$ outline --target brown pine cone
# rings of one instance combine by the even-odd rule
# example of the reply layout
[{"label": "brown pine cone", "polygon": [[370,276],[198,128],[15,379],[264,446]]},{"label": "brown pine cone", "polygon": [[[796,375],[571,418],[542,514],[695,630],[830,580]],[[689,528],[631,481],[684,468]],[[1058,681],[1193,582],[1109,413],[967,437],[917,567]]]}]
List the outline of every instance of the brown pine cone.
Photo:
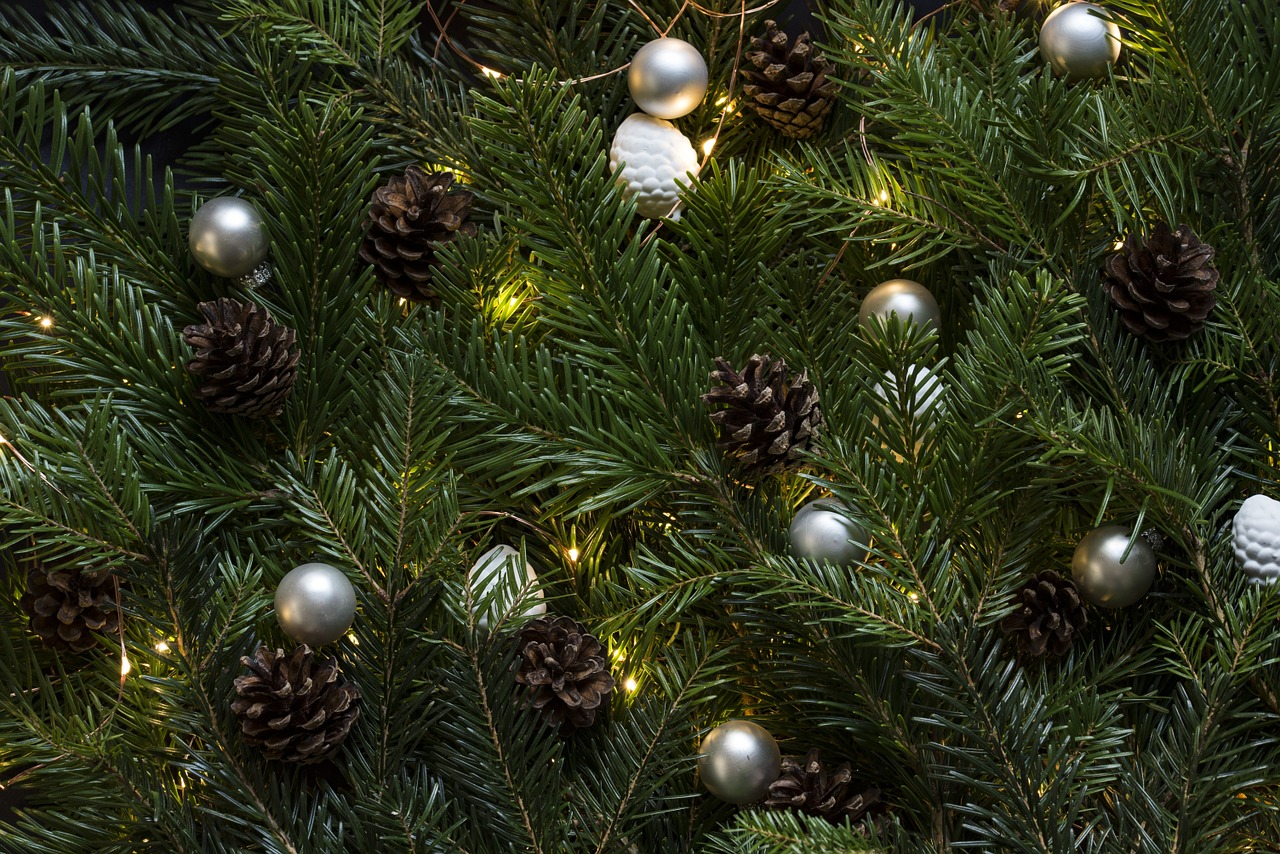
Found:
[{"label": "brown pine cone", "polygon": [[740,374],[724,358],[716,357],[717,370],[710,373],[710,378],[720,384],[700,399],[707,405],[725,407],[711,414],[711,420],[720,427],[719,447],[737,456],[744,465],[756,471],[768,471],[797,466],[801,451],[806,449],[821,427],[822,419],[817,390],[804,371],[797,376],[790,375],[783,360],[772,361],[769,355],[753,355]]},{"label": "brown pine cone", "polygon": [[1201,330],[1216,301],[1214,292],[1220,275],[1211,262],[1216,252],[1210,245],[1201,243],[1187,225],[1179,225],[1175,232],[1166,223],[1160,222],[1145,240],[1136,232],[1129,234],[1122,249],[1109,256],[1106,262],[1106,286],[1112,303],[1118,308],[1121,319],[1130,332],[1153,342],[1181,340]]},{"label": "brown pine cone", "polygon": [[269,417],[279,414],[296,381],[299,356],[294,330],[275,322],[266,308],[222,297],[215,301],[199,303],[198,308],[205,318],[204,324],[186,326],[182,338],[197,351],[185,367],[195,377],[197,397],[213,412],[251,417]]},{"label": "brown pine cone", "polygon": [[238,697],[230,705],[240,721],[244,743],[261,747],[268,759],[311,765],[329,758],[345,740],[359,715],[359,691],[340,677],[337,658],[318,661],[309,646],[301,645],[287,659],[282,649],[273,651],[260,646],[252,658],[243,655],[240,662],[253,672],[237,677],[234,682]]},{"label": "brown pine cone", "polygon": [[799,139],[808,138],[821,129],[834,104],[838,84],[827,76],[835,70],[835,66],[813,47],[808,33],[803,33],[791,43],[786,33],[778,30],[775,21],[767,21],[764,36],[752,38],[742,66],[747,102],[761,117],[787,137]]},{"label": "brown pine cone", "polygon": [[803,760],[796,757],[783,757],[780,778],[770,785],[765,807],[776,809],[787,809],[824,819],[833,824],[856,821],[880,800],[880,790],[874,786],[861,791],[851,792],[852,770],[847,762],[828,775],[820,758],[820,751],[812,748]]},{"label": "brown pine cone", "polygon": [[431,286],[434,270],[438,262],[435,250],[461,236],[472,237],[477,233],[477,225],[465,221],[472,207],[473,195],[469,190],[449,191],[456,177],[450,172],[427,173],[415,165],[410,165],[403,176],[392,176],[387,184],[374,191],[369,210],[369,227],[359,253],[360,257],[375,268],[378,280],[395,294],[414,301],[437,301],[438,295]]},{"label": "brown pine cone", "polygon": [[1075,638],[1087,625],[1087,613],[1073,580],[1061,576],[1053,570],[1044,570],[1028,582],[1014,595],[1016,609],[1001,622],[1002,630],[1015,639],[1021,652],[1028,655],[1057,657],[1066,654]]},{"label": "brown pine cone", "polygon": [[64,571],[45,572],[42,568],[28,568],[26,589],[20,600],[21,606],[28,615],[31,629],[48,645],[57,649],[84,652],[96,645],[96,634],[112,635],[120,631],[119,578],[107,571],[92,573]]},{"label": "brown pine cone", "polygon": [[600,708],[616,684],[608,669],[608,661],[602,643],[571,617],[548,617],[535,618],[521,630],[518,643],[519,660],[515,681],[529,689],[527,704],[538,711],[547,725],[571,730],[592,725]]}]

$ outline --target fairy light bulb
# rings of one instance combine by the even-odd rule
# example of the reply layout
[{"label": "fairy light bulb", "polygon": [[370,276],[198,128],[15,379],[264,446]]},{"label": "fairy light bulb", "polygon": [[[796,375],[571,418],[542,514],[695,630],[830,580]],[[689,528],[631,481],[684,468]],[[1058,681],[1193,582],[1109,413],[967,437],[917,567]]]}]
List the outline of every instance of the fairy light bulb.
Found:
[{"label": "fairy light bulb", "polygon": [[122,653],[120,671],[122,678],[128,675],[132,669],[131,663],[126,653]]}]

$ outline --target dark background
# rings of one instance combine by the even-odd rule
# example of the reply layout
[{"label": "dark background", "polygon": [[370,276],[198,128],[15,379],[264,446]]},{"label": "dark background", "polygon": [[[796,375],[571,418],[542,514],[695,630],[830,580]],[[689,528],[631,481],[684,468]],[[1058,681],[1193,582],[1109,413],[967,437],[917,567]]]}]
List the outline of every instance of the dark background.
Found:
[{"label": "dark background", "polygon": [[[152,156],[159,170],[174,163],[189,146],[204,120],[197,118],[164,132],[140,141],[145,154]],[[24,804],[23,790],[20,784],[6,785],[6,781],[14,776],[10,774],[0,774],[0,822],[12,822],[16,819],[13,810]],[[789,0],[780,15],[795,22],[795,30],[807,28],[817,37],[820,27],[811,14],[805,0]],[[21,6],[37,15],[50,6],[63,0],[0,0],[0,6]],[[917,15],[936,10],[946,4],[944,0],[900,0],[913,7]],[[153,10],[173,6],[173,0],[140,0],[142,5]],[[0,370],[0,394],[8,395],[9,389],[4,373]],[[122,133],[121,142],[132,146],[137,140],[127,138]],[[451,35],[465,43],[465,37],[451,31]],[[424,14],[424,26],[430,27],[429,18]]]}]

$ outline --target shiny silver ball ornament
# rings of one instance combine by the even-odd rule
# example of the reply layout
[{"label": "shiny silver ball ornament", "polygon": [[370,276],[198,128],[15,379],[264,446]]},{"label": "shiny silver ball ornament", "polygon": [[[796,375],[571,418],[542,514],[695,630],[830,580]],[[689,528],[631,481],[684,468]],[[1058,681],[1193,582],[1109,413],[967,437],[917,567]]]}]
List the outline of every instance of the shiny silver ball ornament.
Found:
[{"label": "shiny silver ball ornament", "polygon": [[209,272],[228,279],[249,275],[266,259],[269,248],[268,234],[262,217],[250,202],[236,197],[218,197],[205,202],[192,217],[189,228],[189,247],[197,263]]},{"label": "shiny silver ball ornament", "polygon": [[1072,576],[1083,598],[1094,605],[1111,609],[1123,608],[1136,602],[1146,595],[1156,576],[1156,556],[1144,538],[1139,536],[1123,563],[1120,558],[1129,547],[1131,530],[1122,526],[1113,525],[1099,528],[1086,535],[1078,544],[1072,559]]},{"label": "shiny silver ball ornament", "polygon": [[829,562],[842,567],[853,567],[867,559],[869,535],[867,531],[849,518],[848,511],[843,508],[838,501],[828,498],[819,498],[804,505],[796,514],[789,529],[789,535],[792,551],[798,558]]},{"label": "shiny silver ball ornament", "polygon": [[1070,2],[1053,10],[1042,24],[1040,32],[1040,52],[1057,76],[1065,75],[1071,81],[1093,78],[1106,78],[1109,69],[1118,60],[1121,48],[1120,29],[1100,6],[1085,2]]},{"label": "shiny silver ball ornament", "polygon": [[899,278],[886,281],[873,288],[862,301],[858,318],[863,328],[869,325],[872,317],[879,317],[885,320],[896,314],[903,323],[912,322],[937,330],[941,321],[940,309],[933,295],[922,285],[912,280]]},{"label": "shiny silver ball ornament", "polygon": [[703,99],[708,87],[708,70],[705,60],[695,47],[685,41],[674,38],[659,38],[644,45],[632,59],[628,74],[628,84],[632,98],[640,109],[652,116],[668,120],[685,116],[694,110]]},{"label": "shiny silver ball ornament", "polygon": [[768,793],[769,786],[779,778],[781,771],[781,756],[779,747],[767,730],[755,723],[744,720],[731,720],[712,730],[704,739],[699,750],[698,769],[703,784],[711,794],[729,803],[744,804],[760,800]]},{"label": "shiny silver ball ornament", "polygon": [[355,590],[343,572],[328,564],[314,562],[301,565],[286,574],[276,590],[275,609],[278,622],[287,635],[298,642],[317,647],[337,640],[345,634],[354,620],[356,601]]}]

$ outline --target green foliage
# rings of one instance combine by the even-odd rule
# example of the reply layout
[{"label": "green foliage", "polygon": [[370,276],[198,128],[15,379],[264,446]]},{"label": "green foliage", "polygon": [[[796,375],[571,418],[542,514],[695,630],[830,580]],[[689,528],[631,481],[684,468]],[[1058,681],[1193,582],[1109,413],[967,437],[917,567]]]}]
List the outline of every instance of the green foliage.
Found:
[{"label": "green foliage", "polygon": [[[26,814],[0,827],[4,851],[923,852],[1242,852],[1275,846],[1280,804],[1280,595],[1247,586],[1233,562],[1229,521],[1244,494],[1276,489],[1279,218],[1280,24],[1248,2],[1112,0],[1126,27],[1125,58],[1108,80],[1070,85],[1042,68],[1032,24],[989,3],[956,4],[924,22],[889,0],[832,0],[817,7],[842,89],[829,129],[805,143],[783,141],[748,112],[740,87],[741,42],[780,9],[724,4],[495,0],[482,6],[397,0],[225,0],[157,13],[122,1],[52,5],[46,17],[0,11],[0,355],[15,395],[1,402],[0,782],[30,793]],[[328,648],[362,694],[360,720],[334,761],[309,769],[273,766],[241,742],[229,705],[241,659],[259,645],[292,649],[270,611],[274,585],[306,559],[343,567],[359,593],[352,632]],[[641,221],[607,166],[610,134],[631,110],[623,68],[639,45],[663,33],[691,40],[709,60],[709,97],[677,127],[714,148],[675,220]],[[1113,522],[1163,535],[1160,579],[1144,601],[1116,613],[1096,609],[1068,656],[1054,662],[1020,661],[998,629],[1026,577],[1049,567],[1066,574],[1075,542],[1095,525]],[[854,826],[718,803],[697,782],[697,743],[711,726],[746,713],[771,729],[788,755],[813,749],[884,792],[886,809]],[[300,378],[281,417],[256,423],[209,413],[192,397],[181,333],[203,301],[226,295],[257,301],[299,334]],[[826,430],[800,470],[750,479],[719,451],[701,397],[715,356],[741,362],[770,352],[817,382]],[[1217,249],[1218,303],[1203,334],[1172,347],[1138,342],[1115,319],[1099,271],[1118,238],[1162,220],[1186,223]],[[478,235],[439,250],[438,305],[407,305],[384,291],[358,255],[372,190],[410,162],[453,170],[474,196]],[[514,684],[515,635],[535,599],[586,624],[606,645],[617,684],[595,728],[566,735],[545,728]],[[79,659],[39,647],[18,604],[28,568],[113,571],[124,589],[122,629]],[[186,249],[185,221],[205,198],[241,194],[265,216],[275,280],[255,291],[199,270]],[[867,559],[842,568],[790,556],[785,528],[800,504],[829,491],[871,532]],[[924,282],[943,308],[939,330],[856,315],[869,288],[899,274]],[[516,546],[538,580],[482,591],[466,570],[497,543]],[[127,144],[186,121],[205,122],[174,177]]]}]

